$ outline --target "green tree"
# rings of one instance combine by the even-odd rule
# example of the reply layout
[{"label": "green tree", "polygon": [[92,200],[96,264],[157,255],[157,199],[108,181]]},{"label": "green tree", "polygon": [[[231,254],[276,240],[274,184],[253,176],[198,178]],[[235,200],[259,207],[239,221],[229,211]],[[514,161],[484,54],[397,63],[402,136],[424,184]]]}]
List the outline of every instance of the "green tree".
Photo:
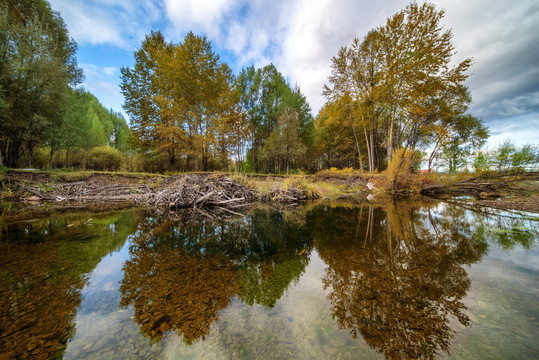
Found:
[{"label": "green tree", "polygon": [[449,141],[445,142],[442,147],[442,159],[447,165],[449,171],[454,172],[459,168],[466,165],[466,158],[471,154],[473,150],[482,147],[488,137],[488,129],[485,127],[480,119],[469,114],[454,117],[448,126],[452,131]]},{"label": "green tree", "polygon": [[314,120],[311,114],[311,110],[299,86],[291,87],[280,72],[271,64],[257,70],[252,66],[242,69],[238,78],[240,93],[241,91],[240,102],[242,110],[246,115],[250,125],[251,134],[250,138],[251,146],[249,150],[250,156],[248,160],[253,171],[261,171],[264,165],[261,161],[261,153],[266,141],[270,136],[278,121],[279,115],[287,108],[293,109],[297,114],[297,131],[301,142],[304,146],[313,148],[314,144]]},{"label": "green tree", "polygon": [[512,157],[512,164],[513,169],[519,170],[532,169],[537,169],[539,162],[539,146],[530,144],[527,144],[518,149],[515,151]]},{"label": "green tree", "polygon": [[290,166],[297,162],[305,154],[306,148],[300,140],[297,129],[298,115],[294,109],[286,108],[278,118],[278,122],[269,137],[265,142],[264,146],[261,153],[261,159],[268,161],[267,169],[269,171],[276,169],[280,172],[281,169],[285,169],[288,175]]},{"label": "green tree", "polygon": [[75,54],[77,45],[69,36],[65,25],[58,13],[52,11],[48,2],[41,0],[14,1],[2,0],[0,4],[0,84],[2,103],[0,115],[0,135],[2,152],[7,154],[7,165],[15,167],[19,166],[19,159],[23,148],[28,154],[28,166],[32,166],[32,156],[34,148],[44,141],[48,130],[59,119],[58,110],[62,104],[66,84],[74,85],[81,81],[82,73],[77,64]]},{"label": "green tree", "polygon": [[124,108],[130,117],[130,124],[134,137],[137,146],[143,150],[148,150],[154,148],[159,140],[157,125],[162,122],[159,106],[156,104],[155,99],[157,89],[153,81],[153,77],[155,71],[158,53],[168,46],[165,42],[163,35],[159,32],[154,32],[146,36],[142,43],[140,48],[134,54],[135,60],[135,64],[133,68],[121,67],[121,89],[125,99]]},{"label": "green tree", "polygon": [[60,121],[56,121],[52,127],[48,130],[46,143],[50,146],[49,167],[53,165],[52,160],[56,152],[62,148],[66,151],[65,163],[66,163],[70,150],[79,146],[85,142],[85,138],[88,134],[85,124],[86,108],[84,101],[84,92],[81,88],[73,90],[70,86],[65,86],[64,100],[58,114],[61,118]]},{"label": "green tree", "polygon": [[473,163],[473,167],[476,172],[481,172],[485,171],[489,169],[492,162],[491,156],[489,154],[482,151],[478,151],[474,159]]},{"label": "green tree", "polygon": [[497,149],[494,155],[494,165],[498,171],[506,171],[511,168],[512,158],[516,151],[515,145],[508,139],[501,144]]}]

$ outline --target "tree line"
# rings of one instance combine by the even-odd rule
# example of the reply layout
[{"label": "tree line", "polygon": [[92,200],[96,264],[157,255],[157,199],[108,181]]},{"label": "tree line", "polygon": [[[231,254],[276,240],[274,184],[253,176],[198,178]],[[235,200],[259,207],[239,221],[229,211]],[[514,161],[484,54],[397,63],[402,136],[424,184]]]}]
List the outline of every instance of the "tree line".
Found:
[{"label": "tree line", "polygon": [[[48,2],[44,0],[0,0],[0,166],[5,164],[10,167],[26,166],[31,167],[36,163],[41,167],[66,166],[84,166],[84,156],[90,149],[100,146],[110,146],[124,151],[128,146],[129,131],[126,121],[120,113],[105,109],[93,95],[76,86],[83,81],[83,74],[77,63],[76,56],[77,44],[70,38],[65,24],[59,14],[52,10]],[[78,160],[71,155],[78,154]]]},{"label": "tree line", "polygon": [[[248,65],[235,74],[227,63],[222,60],[206,37],[189,32],[180,43],[168,42],[160,31],[148,33],[134,53],[135,65],[121,68],[121,90],[125,99],[124,108],[130,118],[129,127],[120,113],[105,109],[93,95],[78,87],[84,76],[76,61],[76,43],[70,38],[62,19],[45,0],[0,0],[0,165],[19,167],[22,159],[27,166],[58,167],[122,168],[133,171],[211,171],[216,170],[272,173],[305,171],[312,172],[331,167],[342,168],[349,167],[363,171],[382,171],[390,166],[394,154],[398,153],[396,169],[423,161],[429,169],[443,162],[449,170],[455,170],[485,143],[490,133],[482,120],[468,112],[472,97],[464,83],[473,60],[468,59],[453,65],[454,50],[451,31],[443,29],[440,24],[445,12],[428,3],[420,5],[412,3],[369,32],[363,39],[356,38],[332,58],[331,73],[323,90],[326,102],[315,118],[298,84],[292,86],[273,64],[258,68]],[[99,164],[98,158],[106,156],[113,160]]]},{"label": "tree line", "polygon": [[130,117],[134,144],[146,155],[166,159],[166,169],[171,170],[202,170],[227,169],[231,158],[235,160],[237,170],[250,171],[276,171],[284,168],[303,166],[306,147],[312,144],[313,120],[308,103],[297,86],[292,88],[272,64],[256,69],[252,66],[242,69],[238,76],[234,75],[228,65],[222,61],[212,48],[211,42],[205,37],[189,32],[180,44],[167,43],[159,30],[145,37],[140,48],[135,53],[135,65],[131,68],[123,67],[121,87],[125,98],[125,108]]},{"label": "tree line", "polygon": [[220,168],[225,169],[232,158],[238,171],[277,172],[301,169],[311,172],[330,167],[352,167],[359,170],[380,171],[388,167],[395,152],[401,148],[398,168],[405,163],[403,157],[416,157],[410,164],[419,163],[422,149],[431,149],[427,162],[429,169],[443,157],[452,169],[465,157],[485,143],[489,133],[482,120],[467,111],[472,98],[464,82],[473,60],[467,59],[451,67],[454,53],[451,30],[444,30],[440,24],[445,12],[428,3],[421,5],[412,3],[388,19],[386,23],[370,31],[362,40],[354,39],[349,47],[343,47],[332,59],[331,74],[323,91],[327,101],[316,118],[312,117],[310,107],[298,86],[292,87],[272,64],[258,70],[252,66],[243,68],[236,77],[214,51],[206,38],[189,32],[181,44],[167,43],[160,32],[149,34],[135,54],[136,66],[122,69],[122,88],[126,100],[125,107],[130,116],[134,136],[145,153],[168,157],[168,168],[174,170],[213,170],[210,159],[220,159]]}]

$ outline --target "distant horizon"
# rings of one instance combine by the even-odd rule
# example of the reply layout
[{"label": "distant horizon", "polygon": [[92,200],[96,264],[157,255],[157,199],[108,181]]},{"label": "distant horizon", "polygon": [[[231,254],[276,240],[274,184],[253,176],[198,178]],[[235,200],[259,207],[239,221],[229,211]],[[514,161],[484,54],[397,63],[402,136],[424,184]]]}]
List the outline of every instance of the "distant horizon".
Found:
[{"label": "distant horizon", "polygon": [[[189,30],[207,37],[212,43],[217,54],[237,73],[245,66],[262,67],[272,62],[292,85],[298,84],[310,104],[314,117],[326,101],[321,94],[330,72],[331,59],[341,47],[350,45],[354,37],[363,38],[370,29],[385,23],[387,18],[407,5],[409,1],[395,0],[382,4],[350,0],[309,2],[305,1],[288,2],[238,1],[227,0],[194,2],[166,0],[162,2],[151,0],[133,3],[116,0],[102,1],[50,0],[52,9],[59,12],[66,24],[71,37],[78,43],[77,59],[86,76],[82,86],[97,97],[104,106],[129,118],[122,106],[124,100],[119,87],[121,66],[131,67],[134,62],[133,53],[138,49],[143,38],[153,30],[161,30],[168,42],[180,43]],[[468,58],[474,59],[466,84],[470,89],[473,100],[469,113],[483,118],[490,131],[490,137],[484,148],[494,148],[509,138],[517,146],[538,142],[536,137],[539,132],[539,49],[535,46],[539,41],[539,8],[530,0],[512,4],[502,1],[462,1],[441,0],[432,2],[439,8],[445,9],[444,28],[452,30],[456,53],[455,62]]]}]

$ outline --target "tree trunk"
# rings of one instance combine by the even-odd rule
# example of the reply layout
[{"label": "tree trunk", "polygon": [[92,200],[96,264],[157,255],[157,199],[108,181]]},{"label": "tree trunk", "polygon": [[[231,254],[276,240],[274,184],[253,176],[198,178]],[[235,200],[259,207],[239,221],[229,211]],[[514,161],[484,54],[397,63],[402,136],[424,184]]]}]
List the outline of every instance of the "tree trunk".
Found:
[{"label": "tree trunk", "polygon": [[171,171],[174,171],[175,159],[175,154],[174,149],[170,149],[172,150],[169,150],[169,166]]},{"label": "tree trunk", "polygon": [[28,163],[28,168],[32,168],[33,156],[33,151],[34,145],[30,145],[29,143],[28,150],[28,160],[27,165]]},{"label": "tree trunk", "polygon": [[252,167],[251,171],[254,173],[256,173],[255,158],[255,145],[256,142],[255,133],[253,129],[253,138],[251,151],[252,159]]},{"label": "tree trunk", "polygon": [[226,159],[225,154],[222,154],[222,171],[226,171],[229,169],[225,169],[226,165]]},{"label": "tree trunk", "polygon": [[53,166],[52,163],[54,152],[55,154],[55,150],[54,147],[51,146],[50,154],[49,155],[48,165],[52,170]]},{"label": "tree trunk", "polygon": [[394,110],[391,115],[389,127],[388,131],[387,148],[387,163],[389,167],[392,155],[392,148],[393,132],[394,114]]},{"label": "tree trunk", "polygon": [[350,110],[350,124],[352,128],[354,136],[356,143],[357,150],[359,159],[360,167],[360,172],[363,173],[363,166],[361,153],[359,143],[358,137],[356,132],[355,127],[353,123],[352,113]]},{"label": "tree trunk", "polygon": [[372,167],[372,157],[369,140],[368,137],[366,128],[364,125],[364,133],[366,141],[368,157],[368,161],[369,171],[371,174],[373,170]]},{"label": "tree trunk", "polygon": [[372,162],[371,169],[375,170],[374,155],[375,157],[374,148],[374,133],[372,127],[372,122],[371,120],[370,138],[371,155],[373,156],[371,158]]},{"label": "tree trunk", "polygon": [[208,171],[208,157],[206,153],[203,153],[202,159],[203,165],[203,171]]},{"label": "tree trunk", "polygon": [[18,141],[10,141],[9,145],[8,146],[8,155],[7,164],[9,167],[18,168],[19,166],[19,158],[20,142]]},{"label": "tree trunk", "polygon": [[69,151],[69,147],[68,149],[67,147],[64,161],[64,168],[67,168],[67,164]]},{"label": "tree trunk", "polygon": [[396,171],[394,177],[392,185],[392,189],[395,189],[396,187],[399,174],[400,170],[405,159],[407,150],[408,150],[408,146],[405,146],[404,150],[402,151],[398,166]]},{"label": "tree trunk", "polygon": [[4,147],[5,146],[3,141],[0,141],[0,167],[3,167],[4,165],[3,158],[3,154],[5,150]]},{"label": "tree trunk", "polygon": [[429,157],[428,164],[428,173],[432,172],[431,171],[432,161],[433,161],[436,154],[438,150],[438,144],[437,144],[431,153]]}]

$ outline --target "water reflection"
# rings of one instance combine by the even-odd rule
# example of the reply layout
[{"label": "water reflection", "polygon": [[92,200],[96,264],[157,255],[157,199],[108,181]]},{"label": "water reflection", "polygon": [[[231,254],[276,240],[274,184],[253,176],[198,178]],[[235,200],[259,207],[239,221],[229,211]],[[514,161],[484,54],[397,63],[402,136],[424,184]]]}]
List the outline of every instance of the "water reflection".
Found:
[{"label": "water reflection", "polygon": [[470,286],[470,281],[463,266],[480,260],[487,250],[487,244],[474,238],[470,228],[457,221],[462,210],[451,208],[434,218],[429,207],[419,208],[408,203],[390,204],[387,208],[349,209],[324,209],[325,216],[314,216],[323,219],[340,218],[338,223],[320,223],[315,244],[321,257],[329,266],[323,280],[324,286],[330,290],[329,298],[332,304],[333,315],[341,328],[349,329],[354,337],[361,337],[372,347],[385,354],[387,358],[431,358],[441,350],[448,352],[453,334],[450,326],[451,316],[464,325],[469,325],[469,319],[463,311],[465,307],[462,302]]},{"label": "water reflection", "polygon": [[0,358],[22,358],[45,359],[56,357],[61,357],[67,342],[75,333],[74,321],[76,310],[81,301],[81,291],[87,280],[87,274],[91,272],[106,254],[116,251],[123,245],[136,217],[128,216],[124,214],[101,215],[88,222],[90,215],[86,214],[5,225],[0,228],[0,310]]},{"label": "water reflection", "polygon": [[[245,216],[221,221],[173,222],[146,213],[126,212],[98,216],[85,214],[0,226],[0,358],[123,358],[128,355],[152,358],[353,358],[357,353],[372,358],[432,358],[454,351],[460,355],[481,353],[464,349],[453,331],[477,333],[482,321],[494,324],[486,329],[507,337],[521,329],[535,329],[537,288],[536,267],[529,267],[521,255],[511,276],[507,275],[508,265],[494,259],[507,259],[510,249],[527,253],[527,263],[536,264],[537,225],[528,220],[499,216],[487,216],[452,206],[408,201],[377,206],[313,206],[284,211],[253,209]],[[470,279],[475,274],[488,273],[488,294],[476,293]],[[511,313],[514,330],[498,322],[495,317],[515,302],[519,311]],[[500,301],[501,295],[521,288],[517,300],[508,298],[497,308],[483,300]],[[498,340],[477,334],[474,343],[486,344],[481,350]],[[107,268],[103,257],[115,251],[114,266]],[[515,344],[532,344],[527,338]],[[100,270],[102,274],[100,286],[96,275]],[[489,243],[494,247],[486,258]],[[466,329],[472,320],[477,325]]]},{"label": "water reflection", "polygon": [[248,305],[259,304],[272,308],[292,283],[298,280],[308,263],[313,244],[328,267],[322,280],[332,306],[333,317],[342,329],[349,329],[353,336],[362,338],[373,348],[391,358],[432,357],[441,351],[448,352],[453,335],[450,323],[454,318],[466,327],[469,323],[462,300],[470,287],[470,280],[463,265],[476,263],[486,253],[487,243],[465,222],[455,220],[464,217],[464,209],[446,207],[433,211],[434,204],[422,207],[409,202],[377,207],[318,207],[302,212],[275,212],[258,210],[246,217],[224,222],[205,222],[194,224],[174,224],[150,218],[141,224],[130,249],[132,259],[125,264],[122,286],[122,304],[135,306],[135,318],[144,333],[157,341],[171,328],[189,344],[210,334],[212,325],[235,296]]},{"label": "water reflection", "polygon": [[135,318],[144,333],[154,340],[158,340],[171,328],[189,344],[206,336],[224,308],[237,296],[242,302],[252,305],[256,303],[271,308],[282,296],[291,282],[297,281],[308,263],[308,252],[312,245],[311,237],[303,222],[286,221],[283,214],[277,212],[258,210],[248,217],[219,222],[203,221],[199,223],[174,224],[169,221],[163,222],[154,218],[148,218],[140,224],[130,247],[131,259],[126,262],[121,289],[123,306],[133,305],[135,309]]}]

